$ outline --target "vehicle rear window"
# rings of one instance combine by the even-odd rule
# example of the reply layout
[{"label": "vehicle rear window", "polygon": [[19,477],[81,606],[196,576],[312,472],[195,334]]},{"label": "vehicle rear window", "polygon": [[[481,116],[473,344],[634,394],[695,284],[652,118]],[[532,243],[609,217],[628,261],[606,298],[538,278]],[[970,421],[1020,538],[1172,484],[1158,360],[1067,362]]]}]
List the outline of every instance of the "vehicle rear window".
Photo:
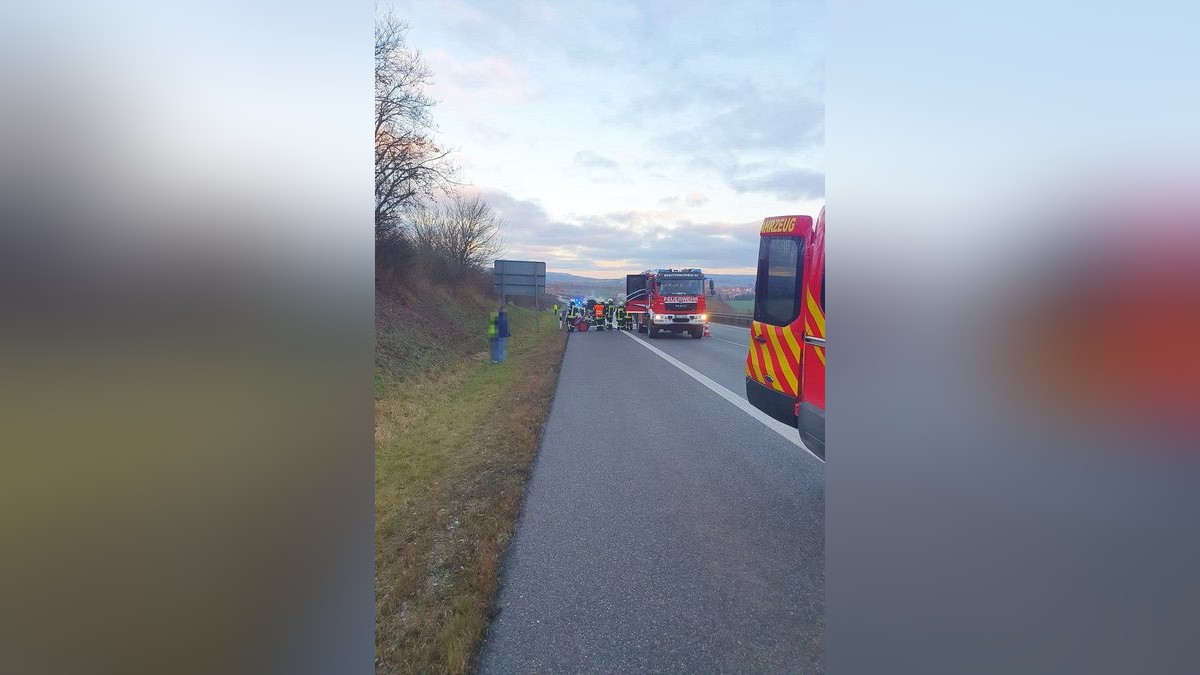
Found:
[{"label": "vehicle rear window", "polygon": [[802,259],[803,237],[761,237],[760,243],[755,300],[755,320],[778,326],[788,325],[799,315],[802,277],[798,262]]}]

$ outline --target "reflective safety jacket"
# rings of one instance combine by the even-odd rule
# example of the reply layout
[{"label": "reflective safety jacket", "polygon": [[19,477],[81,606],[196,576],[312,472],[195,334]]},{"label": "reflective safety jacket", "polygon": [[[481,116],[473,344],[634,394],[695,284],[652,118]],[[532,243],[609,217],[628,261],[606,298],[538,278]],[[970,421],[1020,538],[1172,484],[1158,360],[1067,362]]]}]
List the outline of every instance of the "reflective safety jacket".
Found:
[{"label": "reflective safety jacket", "polygon": [[498,336],[498,325],[497,327],[498,317],[493,315],[489,321],[488,332],[488,339],[496,339]]},{"label": "reflective safety jacket", "polygon": [[597,303],[594,308],[594,316],[597,318],[604,318],[604,305]]}]

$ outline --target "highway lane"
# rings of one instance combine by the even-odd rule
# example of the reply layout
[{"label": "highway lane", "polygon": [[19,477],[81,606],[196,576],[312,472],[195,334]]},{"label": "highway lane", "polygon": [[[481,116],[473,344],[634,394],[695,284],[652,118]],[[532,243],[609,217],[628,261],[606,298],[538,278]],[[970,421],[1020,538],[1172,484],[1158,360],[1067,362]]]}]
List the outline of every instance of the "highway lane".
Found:
[{"label": "highway lane", "polygon": [[711,337],[696,339],[686,335],[662,334],[651,341],[646,334],[630,332],[634,337],[645,341],[699,371],[739,396],[745,400],[745,361],[749,347],[749,329],[714,324],[710,324]]},{"label": "highway lane", "polygon": [[[657,355],[619,333],[572,333],[557,389],[514,538],[505,557],[494,619],[479,657],[482,672],[638,672],[683,671],[822,672],[824,654],[824,465]],[[650,340],[652,345],[720,370],[704,374],[729,382],[745,353],[718,340]]]}]

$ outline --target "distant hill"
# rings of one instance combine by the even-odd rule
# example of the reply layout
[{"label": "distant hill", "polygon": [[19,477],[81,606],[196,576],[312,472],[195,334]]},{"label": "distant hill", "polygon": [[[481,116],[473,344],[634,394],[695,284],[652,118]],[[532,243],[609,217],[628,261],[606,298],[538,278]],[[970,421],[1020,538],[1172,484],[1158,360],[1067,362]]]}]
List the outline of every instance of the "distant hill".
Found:
[{"label": "distant hill", "polygon": [[[624,288],[625,280],[624,276],[609,278],[600,278],[588,277],[560,272],[546,272],[546,284],[593,286],[597,288],[605,288],[615,286]],[[739,287],[753,287],[756,275],[719,274],[707,274],[707,278],[712,278],[716,287],[730,286]]]},{"label": "distant hill", "polygon": [[756,279],[756,275],[718,274],[706,275],[714,280],[715,286],[720,287],[725,286],[752,287]]},{"label": "distant hill", "polygon": [[596,284],[615,283],[617,282],[624,283],[624,277],[604,279],[600,278],[588,277],[568,273],[556,272],[546,272],[546,279],[547,283],[589,283]]}]

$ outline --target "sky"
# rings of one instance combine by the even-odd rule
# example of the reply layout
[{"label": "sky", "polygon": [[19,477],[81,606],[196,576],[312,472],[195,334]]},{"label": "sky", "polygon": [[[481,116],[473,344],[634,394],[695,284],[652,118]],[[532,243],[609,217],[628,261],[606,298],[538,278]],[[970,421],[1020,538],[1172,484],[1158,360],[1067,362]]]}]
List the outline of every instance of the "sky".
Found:
[{"label": "sky", "polygon": [[439,102],[433,113],[439,141],[453,149],[467,192],[482,194],[504,222],[501,234],[505,258],[546,261],[548,270],[609,278],[651,267],[701,267],[713,273],[754,273],[759,223],[767,215],[816,214],[824,202],[824,52],[821,2],[580,2],[424,0],[391,4],[394,15],[409,26],[408,44],[419,51],[434,74],[429,93]]}]

